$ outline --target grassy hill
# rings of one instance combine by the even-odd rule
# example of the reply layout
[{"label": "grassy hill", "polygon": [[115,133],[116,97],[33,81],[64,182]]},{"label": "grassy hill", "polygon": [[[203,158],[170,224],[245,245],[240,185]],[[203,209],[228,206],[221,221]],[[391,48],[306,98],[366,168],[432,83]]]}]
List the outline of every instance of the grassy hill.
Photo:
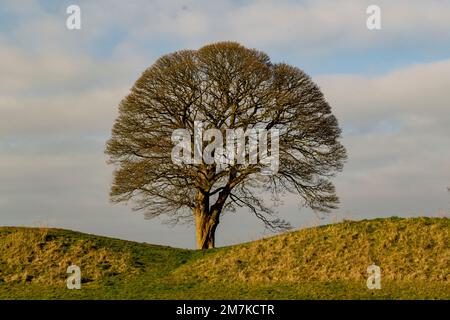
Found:
[{"label": "grassy hill", "polygon": [[[235,246],[205,251],[187,250],[139,243],[91,235],[59,229],[47,229],[4,227],[0,229],[0,299],[321,299],[450,299],[450,222],[448,218],[391,218],[352,222],[348,221],[337,224],[305,229]],[[71,263],[82,267],[82,290],[67,290],[65,284],[66,270]],[[373,263],[381,267],[382,275],[382,290],[368,290],[366,286],[366,268]]]}]

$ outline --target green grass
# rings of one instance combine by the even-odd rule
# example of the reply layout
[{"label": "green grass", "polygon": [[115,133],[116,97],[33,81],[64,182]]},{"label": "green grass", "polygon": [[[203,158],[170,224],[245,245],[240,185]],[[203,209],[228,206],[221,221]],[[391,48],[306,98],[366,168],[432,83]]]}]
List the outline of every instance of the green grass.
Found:
[{"label": "green grass", "polygon": [[[113,239],[58,229],[13,228],[9,227],[0,228],[0,299],[450,299],[450,223],[448,218],[389,218],[337,224],[305,229],[249,243],[206,251],[186,250]],[[67,265],[74,264],[81,266],[83,281],[81,290],[67,290],[65,283]],[[366,269],[373,262],[382,268],[382,290],[368,290],[366,286]]]}]

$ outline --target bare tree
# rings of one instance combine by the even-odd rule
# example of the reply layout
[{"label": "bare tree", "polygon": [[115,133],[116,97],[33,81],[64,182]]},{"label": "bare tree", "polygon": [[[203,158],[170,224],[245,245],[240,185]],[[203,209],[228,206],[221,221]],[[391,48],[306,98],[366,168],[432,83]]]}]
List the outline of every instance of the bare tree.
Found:
[{"label": "bare tree", "polygon": [[[116,166],[111,192],[112,202],[124,202],[133,201],[135,210],[143,211],[147,218],[166,215],[175,223],[195,220],[196,226],[197,248],[214,248],[216,229],[223,212],[234,211],[239,207],[247,207],[270,229],[284,229],[290,227],[287,222],[274,217],[273,207],[283,194],[292,193],[298,195],[303,204],[320,212],[327,212],[338,204],[338,198],[330,178],[343,167],[346,157],[346,150],[339,142],[341,131],[329,105],[317,85],[300,69],[283,63],[273,64],[265,53],[244,47],[235,42],[221,42],[205,46],[198,50],[184,50],[163,56],[144,72],[120,104],[119,113],[112,130],[112,137],[107,144],[106,152],[110,157],[110,162]],[[174,130],[183,128],[194,134],[194,121],[202,121],[206,128],[215,128],[224,132],[228,129],[262,127],[266,129],[276,128],[280,130],[279,143],[279,168],[277,173],[269,176],[261,174],[262,164],[231,164],[220,169],[215,163],[177,164],[171,160],[172,144],[171,136]],[[270,204],[263,196],[272,195]]]}]

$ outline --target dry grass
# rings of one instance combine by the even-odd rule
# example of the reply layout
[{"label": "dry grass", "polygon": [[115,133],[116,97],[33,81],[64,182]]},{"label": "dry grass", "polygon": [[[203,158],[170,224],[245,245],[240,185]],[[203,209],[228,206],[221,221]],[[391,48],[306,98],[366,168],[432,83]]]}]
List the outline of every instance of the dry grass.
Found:
[{"label": "dry grass", "polygon": [[305,229],[262,240],[217,251],[176,270],[173,274],[176,279],[227,283],[242,282],[250,284],[279,283],[294,283],[312,281],[364,281],[367,277],[367,267],[373,263],[381,267],[383,279],[389,281],[429,281],[450,284],[450,224],[448,218],[420,218],[402,219],[392,218],[357,222],[346,222],[327,226]]},{"label": "dry grass", "polygon": [[51,285],[63,285],[68,276],[66,272],[68,265],[75,264],[81,268],[83,282],[92,282],[100,279],[105,276],[109,276],[133,271],[132,262],[132,253],[125,250],[117,251],[100,244],[94,239],[87,239],[65,236],[52,229],[42,228],[38,229],[20,228],[0,228],[0,282],[12,283],[10,282],[33,283]]},{"label": "dry grass", "polygon": [[[9,228],[0,228],[0,299],[349,299],[449,299],[450,291],[450,234],[450,223],[448,218],[421,218],[407,219],[391,218],[356,222],[349,222],[301,230],[250,243],[203,252],[143,244],[91,235],[61,229]],[[67,266],[73,263],[81,267],[84,283],[81,290],[67,290],[65,283]],[[366,269],[373,262],[382,268],[382,290],[368,290],[366,286]]]}]

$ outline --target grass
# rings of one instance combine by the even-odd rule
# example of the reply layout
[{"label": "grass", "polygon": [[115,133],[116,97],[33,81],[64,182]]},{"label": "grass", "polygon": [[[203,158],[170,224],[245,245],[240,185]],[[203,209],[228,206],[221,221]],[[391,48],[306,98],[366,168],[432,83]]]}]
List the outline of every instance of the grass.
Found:
[{"label": "grass", "polygon": [[[206,251],[188,250],[145,244],[102,237],[58,229],[15,228],[11,227],[0,228],[0,299],[450,299],[450,223],[448,218],[388,218],[336,224],[300,230],[249,243]],[[71,263],[82,267],[82,290],[68,290],[65,285],[66,269]],[[368,290],[366,286],[366,268],[373,263],[381,267],[382,273],[382,290]]]}]

